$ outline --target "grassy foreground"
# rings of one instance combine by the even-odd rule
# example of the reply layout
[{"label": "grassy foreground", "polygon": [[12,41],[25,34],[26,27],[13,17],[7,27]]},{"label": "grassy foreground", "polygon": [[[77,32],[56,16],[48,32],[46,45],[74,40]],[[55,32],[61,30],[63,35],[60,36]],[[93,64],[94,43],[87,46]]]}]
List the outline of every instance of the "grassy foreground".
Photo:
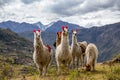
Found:
[{"label": "grassy foreground", "polygon": [[[19,77],[15,77],[10,80],[120,80],[120,63],[108,64],[97,63],[96,67],[96,71],[92,71],[88,72],[90,71],[85,71],[84,69],[80,69],[78,72],[75,68],[75,70],[71,70],[68,72],[64,72],[60,75],[56,75],[56,72],[55,67],[51,67],[48,72],[47,76],[43,77],[39,77],[38,72],[39,71],[31,72],[33,71],[29,71],[29,74],[19,75]],[[33,69],[28,69],[31,70]]]}]

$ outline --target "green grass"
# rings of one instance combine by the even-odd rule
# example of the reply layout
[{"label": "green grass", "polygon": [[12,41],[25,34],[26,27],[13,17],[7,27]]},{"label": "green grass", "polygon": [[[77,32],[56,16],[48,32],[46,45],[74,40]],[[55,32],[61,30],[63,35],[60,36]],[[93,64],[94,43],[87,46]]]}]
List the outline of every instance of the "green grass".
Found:
[{"label": "green grass", "polygon": [[[71,71],[64,73],[66,72],[63,72],[59,75],[56,74],[56,69],[55,67],[51,67],[48,71],[47,76],[41,77],[40,78],[38,73],[36,73],[37,72],[39,71],[36,71],[35,73],[33,72],[35,74],[28,75],[31,73],[25,74],[25,75],[18,78],[14,78],[13,80],[20,80],[24,78],[25,77],[26,80],[120,80],[120,75],[119,77],[120,73],[120,64],[118,63],[117,63],[113,65],[99,64],[96,65],[96,71],[86,71],[83,69],[79,69],[79,71],[76,70],[78,69],[70,70]],[[31,70],[33,69],[28,69]]]},{"label": "green grass", "polygon": [[62,71],[63,72],[59,75],[56,74],[56,67],[54,66],[50,66],[49,70],[48,71],[47,76],[43,77],[39,77],[39,75],[38,70],[33,66],[21,65],[11,64],[14,62],[11,58],[7,59],[4,59],[4,58],[0,56],[0,80],[10,80],[8,79],[15,80],[120,80],[120,63],[108,64],[102,64],[98,63],[96,66],[96,71],[85,71],[85,69],[79,69],[79,72],[77,69],[71,70],[70,71],[66,70]]}]

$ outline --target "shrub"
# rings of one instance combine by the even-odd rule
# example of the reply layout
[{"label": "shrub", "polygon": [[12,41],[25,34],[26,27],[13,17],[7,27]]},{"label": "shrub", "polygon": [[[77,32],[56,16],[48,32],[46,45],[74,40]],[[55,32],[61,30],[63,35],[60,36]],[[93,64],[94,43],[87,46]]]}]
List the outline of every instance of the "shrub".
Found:
[{"label": "shrub", "polygon": [[116,66],[110,66],[110,68],[106,74],[106,76],[107,80],[120,80],[120,66],[118,65]]},{"label": "shrub", "polygon": [[37,74],[37,69],[36,71],[35,67],[31,66],[25,66],[21,69],[21,73],[24,74],[28,74],[32,75]]},{"label": "shrub", "polygon": [[5,64],[0,64],[1,67],[0,72],[0,80],[3,79],[1,80],[6,80],[7,78],[7,80],[12,78],[14,75],[14,71],[13,67],[9,64],[7,63],[3,63]]}]

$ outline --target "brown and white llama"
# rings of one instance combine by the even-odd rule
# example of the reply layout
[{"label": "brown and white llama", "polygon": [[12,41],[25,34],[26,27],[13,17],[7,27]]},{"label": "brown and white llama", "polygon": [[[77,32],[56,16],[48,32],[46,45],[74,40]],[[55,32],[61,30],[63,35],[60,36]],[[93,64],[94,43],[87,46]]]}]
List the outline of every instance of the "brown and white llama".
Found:
[{"label": "brown and white llama", "polygon": [[68,27],[64,27],[63,25],[62,29],[61,38],[61,42],[56,48],[56,55],[55,56],[57,64],[58,72],[59,74],[61,67],[61,65],[65,65],[64,66],[69,68],[72,60],[72,54],[70,53],[69,40],[68,36],[69,38],[68,33]]},{"label": "brown and white llama", "polygon": [[36,31],[37,30],[33,30],[34,34],[34,49],[33,58],[34,62],[39,70],[40,76],[42,75],[45,76],[47,71],[47,69],[52,59],[52,53],[53,55],[51,47],[48,45],[44,45],[41,38],[41,34],[40,30]]},{"label": "brown and white llama", "polygon": [[78,42],[78,43],[80,47],[82,52],[82,56],[80,57],[82,58],[81,61],[82,59],[81,63],[82,61],[81,66],[84,67],[85,65],[85,53],[87,45],[87,42],[85,41],[81,41],[83,42]]},{"label": "brown and white llama", "polygon": [[86,64],[86,70],[89,71],[91,70],[91,67],[94,71],[95,69],[95,65],[97,61],[98,55],[98,50],[95,44],[92,43],[88,44],[88,45],[86,49],[86,53],[85,51],[87,61]]},{"label": "brown and white llama", "polygon": [[57,32],[56,36],[56,40],[54,44],[52,45],[56,48],[61,42],[61,33],[63,32]]},{"label": "brown and white llama", "polygon": [[77,41],[77,38],[76,33],[77,35],[77,30],[73,30],[72,33],[72,42],[71,46],[72,60],[72,67],[75,68],[76,66],[77,70],[79,66],[79,62],[80,64],[82,60],[81,61],[82,57],[81,59],[82,54],[81,47],[80,49],[79,45]]}]

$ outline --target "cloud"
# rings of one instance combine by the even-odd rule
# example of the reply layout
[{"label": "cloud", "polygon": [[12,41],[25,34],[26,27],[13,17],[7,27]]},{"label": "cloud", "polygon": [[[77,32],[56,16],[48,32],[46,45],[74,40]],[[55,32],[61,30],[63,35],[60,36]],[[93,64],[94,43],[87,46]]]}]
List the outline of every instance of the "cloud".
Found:
[{"label": "cloud", "polygon": [[59,1],[51,5],[49,5],[49,8],[51,12],[61,15],[70,16],[80,14],[85,14],[91,12],[97,11],[105,9],[111,9],[115,6],[118,8],[120,8],[119,6],[120,6],[119,2],[120,2],[119,0],[114,1],[116,0],[91,0],[93,1],[89,0],[75,0],[77,1],[71,0],[68,1],[58,0]]},{"label": "cloud", "polygon": [[42,1],[40,0],[20,0],[25,4],[30,4],[37,1]]},{"label": "cloud", "polygon": [[0,7],[5,6],[3,5],[8,4],[12,2],[14,0],[0,0]]},{"label": "cloud", "polygon": [[65,21],[81,25],[82,26],[88,27],[95,26],[99,26],[107,24],[116,22],[120,22],[120,0],[84,0],[56,0],[58,1],[54,0],[0,0],[0,7],[2,6],[2,8],[0,8],[0,23],[2,21],[11,20],[21,22],[27,22],[34,23],[38,21],[40,21],[44,24],[47,24],[53,21],[60,20],[60,19]]}]

